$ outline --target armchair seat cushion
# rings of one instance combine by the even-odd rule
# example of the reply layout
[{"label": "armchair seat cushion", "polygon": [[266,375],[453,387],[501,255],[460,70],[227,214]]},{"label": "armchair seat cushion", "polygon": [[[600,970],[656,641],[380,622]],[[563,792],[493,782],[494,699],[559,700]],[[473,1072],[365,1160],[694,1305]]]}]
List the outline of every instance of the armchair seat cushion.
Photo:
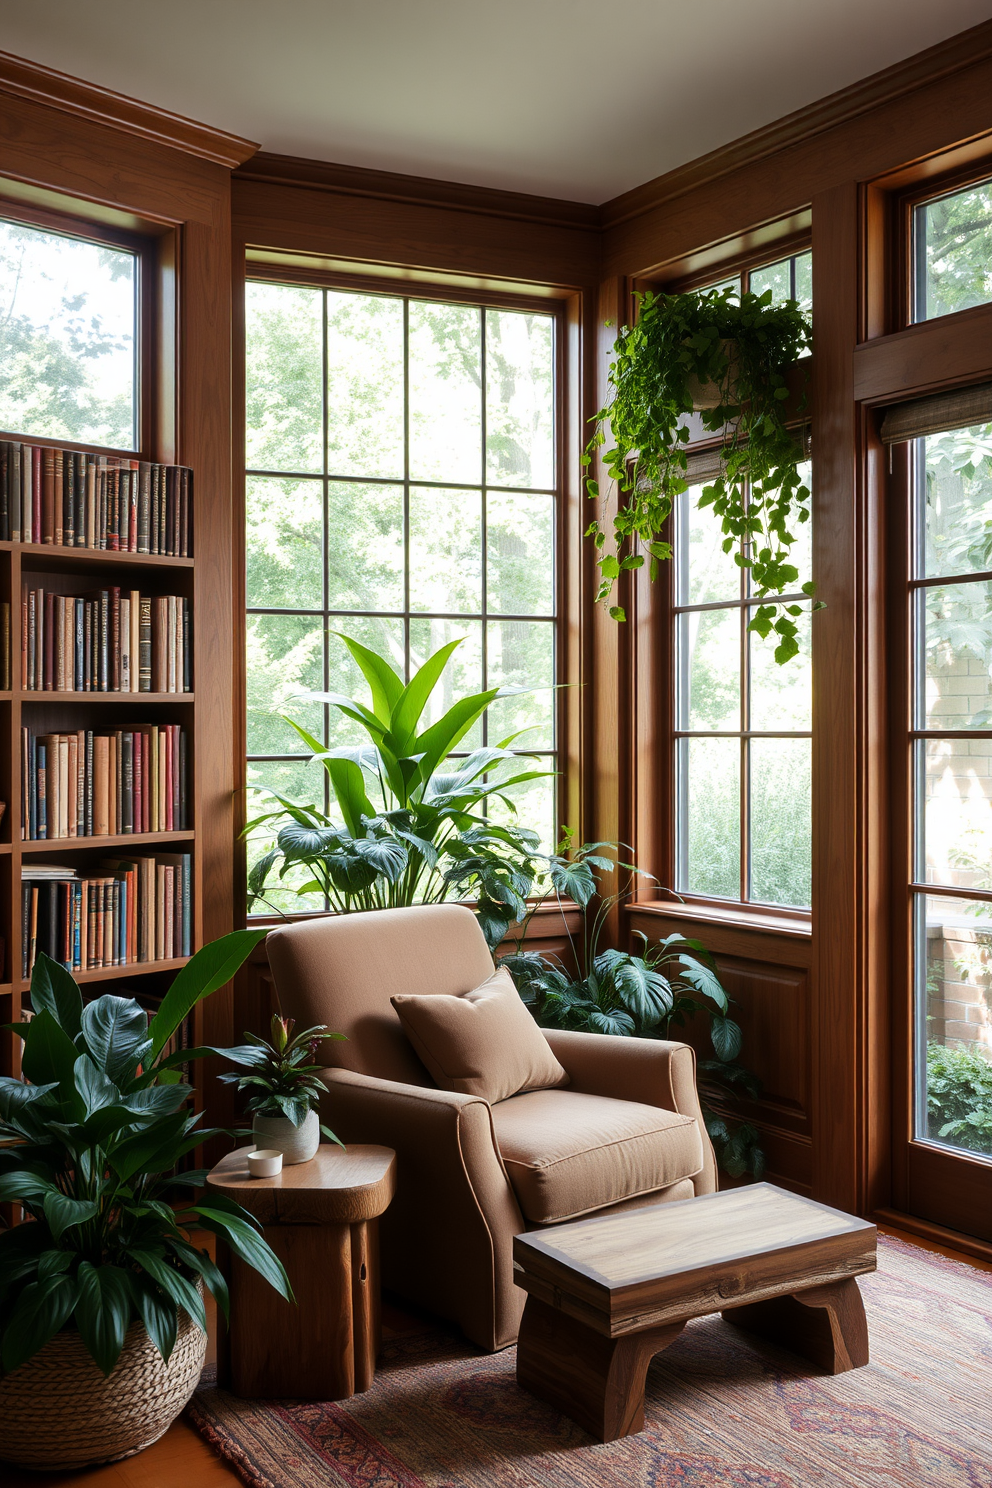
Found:
[{"label": "armchair seat cushion", "polygon": [[704,1165],[704,1152],[696,1118],[644,1104],[561,1089],[524,1092],[491,1106],[498,1147],[522,1212],[532,1224],[563,1222],[638,1195],[650,1193],[697,1174]]}]

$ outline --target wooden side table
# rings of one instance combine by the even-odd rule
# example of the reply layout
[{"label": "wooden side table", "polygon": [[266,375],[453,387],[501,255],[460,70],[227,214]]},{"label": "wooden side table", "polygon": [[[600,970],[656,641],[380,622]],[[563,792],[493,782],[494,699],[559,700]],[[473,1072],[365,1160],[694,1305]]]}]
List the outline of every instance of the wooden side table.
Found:
[{"label": "wooden side table", "polygon": [[227,1269],[231,1298],[230,1327],[220,1361],[222,1380],[240,1397],[262,1399],[290,1397],[337,1401],[370,1388],[380,1338],[377,1221],[395,1192],[395,1152],[387,1147],[355,1144],[345,1149],[323,1143],[312,1161],[287,1166],[274,1178],[252,1179],[248,1172],[245,1147],[228,1155],[208,1174],[207,1185],[237,1201],[262,1223],[265,1238],[286,1267],[297,1303],[288,1303],[252,1269],[231,1255]]}]

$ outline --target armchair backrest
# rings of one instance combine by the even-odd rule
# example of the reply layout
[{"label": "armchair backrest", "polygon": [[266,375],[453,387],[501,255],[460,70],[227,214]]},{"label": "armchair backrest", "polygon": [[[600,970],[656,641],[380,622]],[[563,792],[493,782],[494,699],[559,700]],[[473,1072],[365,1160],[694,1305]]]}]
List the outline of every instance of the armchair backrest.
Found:
[{"label": "armchair backrest", "polygon": [[423,906],[320,917],[271,930],[265,944],[282,1011],[303,1027],[324,1024],[347,1038],[324,1043],[317,1058],[325,1065],[404,1083],[429,1085],[433,1083],[409,1043],[389,999],[395,993],[454,995],[474,989],[493,973],[492,957],[474,914],[463,904]]}]

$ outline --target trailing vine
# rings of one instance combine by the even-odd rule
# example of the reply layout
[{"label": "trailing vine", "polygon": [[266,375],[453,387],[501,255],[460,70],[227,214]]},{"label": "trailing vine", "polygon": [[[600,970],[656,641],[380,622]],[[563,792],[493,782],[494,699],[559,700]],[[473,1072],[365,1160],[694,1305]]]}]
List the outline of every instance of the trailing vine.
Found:
[{"label": "trailing vine", "polygon": [[[754,594],[770,602],[756,606],[749,628],[762,636],[777,635],[775,659],[782,664],[799,651],[796,620],[803,610],[802,602],[776,603],[777,595],[802,592],[816,609],[813,583],[798,584],[799,571],[791,560],[792,526],[808,522],[810,491],[801,478],[802,444],[786,425],[787,373],[811,344],[811,326],[795,300],[772,306],[770,290],[759,296],[730,288],[674,295],[641,293],[636,324],[622,329],[614,346],[610,402],[594,416],[595,431],[582,460],[587,468],[610,432],[614,444],[604,453],[604,466],[621,493],[610,534],[597,518],[586,531],[595,541],[601,578],[597,598],[608,603],[620,574],[649,562],[651,579],[673,550],[662,534],[677,495],[687,489],[689,422],[699,384],[719,388],[719,405],[698,410],[705,430],[724,434],[720,452],[723,473],[703,489],[698,505],[712,507],[725,535],[722,549],[751,571]],[[612,603],[608,611],[618,622],[627,619],[623,607]],[[600,499],[599,483],[587,476],[588,496]]]}]

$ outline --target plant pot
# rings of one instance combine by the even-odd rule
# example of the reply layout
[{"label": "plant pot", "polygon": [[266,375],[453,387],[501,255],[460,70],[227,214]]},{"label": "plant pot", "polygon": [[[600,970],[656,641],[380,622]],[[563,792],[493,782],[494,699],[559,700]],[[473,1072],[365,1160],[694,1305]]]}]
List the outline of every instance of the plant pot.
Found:
[{"label": "plant pot", "polygon": [[687,379],[686,386],[688,395],[691,399],[693,410],[698,411],[716,407],[734,396],[734,386],[736,381],[737,363],[736,341],[732,340],[721,340],[720,347],[729,360],[728,374],[723,384],[710,381],[703,382],[692,373]]},{"label": "plant pot", "polygon": [[303,1163],[312,1159],[317,1152],[320,1141],[319,1117],[315,1110],[311,1110],[301,1125],[297,1127],[287,1117],[253,1116],[253,1130],[257,1147],[275,1149],[282,1152],[285,1164]]},{"label": "plant pot", "polygon": [[132,1456],[160,1438],[184,1408],[198,1384],[205,1357],[207,1337],[185,1312],[181,1312],[176,1344],[166,1366],[141,1321],[130,1325],[120,1359],[109,1377],[104,1377],[74,1329],[64,1329],[20,1368],[0,1378],[0,1454],[6,1460],[32,1469],[72,1469]]}]

